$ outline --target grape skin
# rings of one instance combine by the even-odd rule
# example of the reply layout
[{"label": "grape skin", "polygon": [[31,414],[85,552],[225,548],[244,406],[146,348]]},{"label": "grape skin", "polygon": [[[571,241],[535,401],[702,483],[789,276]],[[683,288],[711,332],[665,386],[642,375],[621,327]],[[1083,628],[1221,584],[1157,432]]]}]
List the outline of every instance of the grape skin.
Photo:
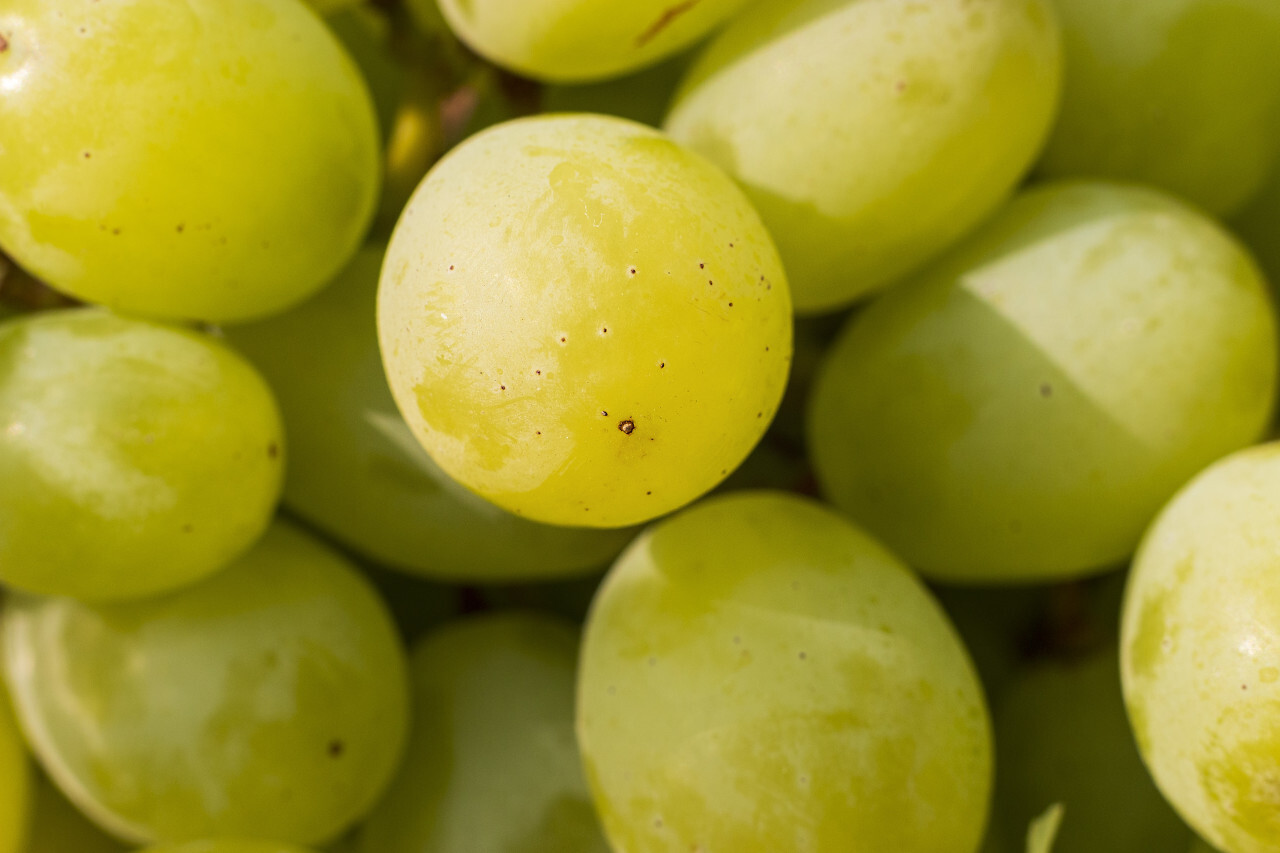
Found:
[{"label": "grape skin", "polygon": [[990,790],[991,742],[986,707],[972,665],[946,617],[917,579],[892,555],[829,510],[792,494],[759,492],[712,498],[650,528],[615,564],[593,604],[585,631],[578,690],[577,729],[589,781],[613,848],[631,853],[748,851],[908,853],[973,853],[981,839]]},{"label": "grape skin", "polygon": [[1047,0],[765,0],[748,8],[704,50],[678,92],[664,126],[676,141],[708,156],[741,183],[775,238],[791,281],[797,310],[806,314],[843,307],[911,272],[976,226],[1006,198],[1035,157],[1055,114],[1061,70],[1058,28]]},{"label": "grape skin", "polygon": [[1260,438],[1276,399],[1276,323],[1264,281],[1247,253],[1211,219],[1160,192],[1118,185],[1070,182],[1029,189],[956,250],[855,317],[827,356],[810,405],[810,448],[820,482],[828,498],[932,579],[1003,583],[1080,576],[1112,567],[1130,555],[1149,520],[1182,483],[1207,463]]},{"label": "grape skin", "polygon": [[418,189],[395,230],[383,268],[378,305],[378,326],[384,364],[396,402],[418,439],[444,471],[486,499],[527,518],[562,525],[617,527],[638,523],[680,507],[712,488],[744,459],[766,429],[783,393],[791,351],[791,314],[786,279],[768,235],[743,195],[714,167],[641,124],[596,116],[551,116],[506,123],[474,136],[441,161]]},{"label": "grape skin", "polygon": [[26,591],[99,600],[136,598],[182,587],[215,572],[251,545],[268,525],[282,487],[284,445],[280,416],[269,388],[249,363],[218,342],[194,331],[116,316],[97,308],[40,312],[0,324],[0,483],[0,581]]},{"label": "grape skin", "polygon": [[17,597],[8,603],[3,620],[5,672],[28,743],[57,784],[87,815],[117,836],[136,842],[173,842],[212,837],[255,837],[305,845],[332,838],[368,810],[393,773],[403,744],[408,715],[405,664],[393,623],[373,589],[344,560],[294,528],[278,521],[252,551],[203,583],[170,595],[122,604],[91,606],[68,599]]},{"label": "grape skin", "polygon": [[0,61],[0,246],[26,268],[54,287],[78,298],[142,316],[228,322],[270,314],[304,298],[335,274],[354,252],[374,212],[378,183],[379,144],[375,113],[358,71],[317,16],[298,0],[116,0],[98,3],[9,0],[0,14],[0,32],[7,44]]},{"label": "grape skin", "polygon": [[1131,573],[1123,611],[1121,645],[1121,667],[1125,699],[1138,745],[1158,787],[1193,828],[1213,845],[1231,853],[1268,853],[1280,835],[1280,650],[1273,628],[1280,623],[1280,585],[1276,584],[1275,557],[1280,545],[1280,443],[1246,449],[1214,464],[1191,481],[1168,504],[1146,534]]}]

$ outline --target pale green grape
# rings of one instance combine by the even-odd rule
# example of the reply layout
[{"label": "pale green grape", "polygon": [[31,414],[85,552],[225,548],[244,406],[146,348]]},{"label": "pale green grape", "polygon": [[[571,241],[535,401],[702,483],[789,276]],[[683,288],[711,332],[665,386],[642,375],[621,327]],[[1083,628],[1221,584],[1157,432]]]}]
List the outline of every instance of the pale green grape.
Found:
[{"label": "pale green grape", "polygon": [[188,584],[217,570],[251,545],[268,525],[280,492],[282,476],[282,426],[271,391],[248,363],[216,341],[192,331],[116,316],[96,308],[37,313],[0,326],[0,483],[0,581],[28,591],[100,600],[140,597]]},{"label": "pale green grape", "polygon": [[1117,647],[1108,645],[1077,661],[1041,661],[1020,671],[993,704],[997,753],[994,829],[1004,834],[1006,849],[1016,850],[1026,835],[1028,822],[1050,803],[1061,802],[1067,811],[1053,849],[1055,853],[1170,853],[1185,849],[1192,835],[1156,789],[1136,750],[1122,700]]},{"label": "pale green grape", "polygon": [[1276,328],[1264,283],[1247,253],[1214,222],[1160,192],[1103,184],[1068,183],[1029,190],[940,263],[883,297],[854,319],[827,359],[813,396],[810,424],[812,455],[826,495],[921,571],[938,580],[1012,582],[1082,575],[1114,565],[1131,554],[1146,524],[1175,490],[1205,464],[1259,438],[1267,423],[1275,394]]},{"label": "pale green grape", "polygon": [[596,599],[586,627],[578,691],[578,734],[589,781],[611,842],[618,851],[787,851],[791,853],[973,853],[981,839],[990,786],[991,744],[987,713],[977,678],[958,637],[929,593],[897,559],[834,513],[801,497],[761,492],[713,498],[653,527],[619,558]]},{"label": "pale green grape", "polygon": [[407,723],[405,662],[392,622],[373,590],[343,559],[295,529],[277,521],[253,550],[207,581],[167,596],[98,608],[66,599],[15,598],[8,606],[4,623],[5,669],[22,724],[32,748],[55,781],[95,821],[120,837],[139,842],[173,842],[212,837],[252,837],[306,844],[332,838],[370,808],[399,761]]},{"label": "pale green grape", "polygon": [[741,192],[714,167],[643,125],[606,117],[556,116],[510,122],[473,137],[439,163],[419,188],[398,224],[384,264],[378,300],[378,326],[384,363],[397,403],[414,433],[443,470],[480,495],[520,515],[557,524],[609,527],[638,523],[682,506],[714,486],[742,461],[765,430],[783,392],[791,349],[791,312],[786,280],[770,238]]},{"label": "pale green grape", "polygon": [[31,791],[30,775],[24,742],[11,712],[9,697],[0,681],[0,853],[24,853],[28,849],[23,845],[28,832]]},{"label": "pale green grape", "polygon": [[255,362],[278,392],[290,440],[290,457],[285,486],[286,505],[355,549],[386,563],[420,574],[472,581],[512,580],[553,576],[601,567],[617,555],[633,532],[560,529],[518,518],[467,491],[442,472],[416,441],[392,400],[381,365],[374,314],[383,247],[371,246],[362,250],[344,273],[318,296],[281,317],[228,330],[229,339]]},{"label": "pale green grape", "polygon": [[1280,149],[1280,4],[1272,0],[1054,0],[1062,23],[1066,72],[1061,114],[1037,170],[1048,177],[1097,177],[1146,183],[1172,191],[1219,215],[1237,208],[1262,185]]},{"label": "pale green grape", "polygon": [[29,270],[65,293],[125,311],[155,316],[230,321],[273,313],[318,289],[353,254],[373,212],[377,194],[378,144],[375,114],[358,71],[320,20],[298,0],[115,0],[108,2],[7,1],[0,16],[0,245]]},{"label": "pale green grape", "polygon": [[812,312],[836,308],[897,280],[973,228],[1005,198],[1036,155],[1055,111],[1060,74],[1058,31],[1047,0],[764,0],[745,11],[711,45],[693,67],[665,124],[675,140],[711,157],[743,185],[776,240],[791,281],[797,311]]},{"label": "pale green grape", "polygon": [[1228,853],[1272,853],[1280,836],[1280,644],[1274,627],[1280,623],[1280,584],[1276,572],[1276,555],[1280,550],[1280,444],[1268,444],[1243,451],[1220,461],[1192,480],[1164,509],[1145,536],[1130,577],[1122,619],[1121,666],[1125,699],[1140,751],[1159,788],[1188,823],[1205,839]]},{"label": "pale green grape", "polygon": [[577,638],[571,626],[539,615],[505,614],[459,622],[441,629],[418,644],[411,658],[414,718],[410,742],[399,775],[364,826],[361,853],[609,853],[584,779],[572,728]]},{"label": "pale green grape", "polygon": [[18,848],[23,853],[124,853],[128,848],[123,843],[109,836],[86,817],[53,785],[43,773],[35,774],[32,790],[33,807],[25,846]]},{"label": "pale green grape", "polygon": [[308,853],[308,851],[292,845],[286,845],[270,842],[227,840],[201,841],[147,848],[139,853]]},{"label": "pale green grape", "polygon": [[[747,0],[630,0],[624,3],[601,3],[596,0],[438,0],[440,11],[459,37],[477,52],[497,64],[537,79],[563,82],[592,80],[616,76],[649,65],[690,45],[734,14]],[[437,4],[437,0],[408,0],[411,8]],[[427,20],[434,12],[425,9],[416,14]]]}]

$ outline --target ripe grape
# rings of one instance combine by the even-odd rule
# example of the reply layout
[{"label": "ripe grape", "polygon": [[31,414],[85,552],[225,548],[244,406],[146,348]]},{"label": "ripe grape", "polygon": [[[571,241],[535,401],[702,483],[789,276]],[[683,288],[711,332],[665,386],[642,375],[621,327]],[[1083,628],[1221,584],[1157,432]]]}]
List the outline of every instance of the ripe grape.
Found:
[{"label": "ripe grape", "polygon": [[811,449],[817,473],[829,498],[924,573],[939,580],[1009,582],[1077,576],[1108,568],[1130,556],[1146,524],[1180,485],[1207,463],[1260,438],[1275,399],[1277,329],[1264,281],[1246,252],[1218,224],[1168,196],[1150,190],[1097,183],[1065,183],[1028,190],[946,258],[877,301],[853,320],[829,355],[814,392],[810,418]]},{"label": "ripe grape", "polygon": [[100,600],[132,598],[177,588],[213,573],[252,544],[268,525],[281,489],[283,442],[279,414],[269,388],[247,362],[216,341],[197,332],[116,316],[100,309],[84,308],[32,314],[0,325],[0,483],[0,581],[27,591]]},{"label": "ripe grape", "polygon": [[355,250],[373,213],[378,183],[378,143],[375,113],[359,73],[321,21],[298,0],[119,0],[94,3],[7,0],[0,19],[0,245],[25,267],[66,294],[135,314],[229,322],[269,314],[300,300],[334,275]]},{"label": "ripe grape", "polygon": [[770,422],[785,385],[791,346],[791,314],[786,279],[768,235],[746,199],[719,170],[643,125],[602,116],[552,116],[506,123],[473,137],[439,162],[416,192],[397,227],[384,263],[378,302],[378,324],[383,358],[394,396],[414,433],[442,469],[474,492],[522,516],[558,524],[611,527],[638,523],[680,507],[713,487],[744,459]]},{"label": "ripe grape", "polygon": [[578,734],[589,781],[613,849],[637,853],[656,851],[870,851],[970,853],[978,847],[988,803],[991,756],[990,726],[980,687],[964,648],[940,608],[910,571],[867,536],[825,508],[791,494],[756,492],[712,498],[652,527],[616,562],[592,607],[585,634],[578,691]]},{"label": "ripe grape", "polygon": [[1280,586],[1275,572],[1280,545],[1280,443],[1243,450],[1209,467],[1178,493],[1147,532],[1132,570],[1123,611],[1121,658],[1124,695],[1140,751],[1160,790],[1201,836],[1229,853],[1273,852],[1280,833],[1280,648],[1273,627],[1280,623]]},{"label": "ripe grape", "polygon": [[[653,63],[697,41],[736,12],[747,0],[630,0],[624,3],[601,3],[594,0],[439,0],[439,9],[460,38],[480,54],[502,66],[536,79],[564,82],[587,81],[617,76]],[[412,9],[436,4],[436,0],[408,0]],[[424,18],[434,13],[425,9],[417,14]]]},{"label": "ripe grape", "polygon": [[572,728],[577,639],[572,627],[544,616],[516,613],[483,617],[446,626],[418,643],[411,658],[414,716],[412,735],[399,774],[365,825],[359,849],[364,853],[504,853],[515,850],[545,853],[609,853],[584,779]]},{"label": "ripe grape", "polygon": [[371,587],[340,557],[290,526],[277,521],[255,548],[223,571],[197,585],[169,595],[123,604],[93,606],[68,599],[17,597],[7,605],[4,624],[5,669],[20,720],[35,754],[66,794],[95,821],[123,839],[141,842],[173,842],[212,837],[253,837],[306,844],[331,838],[369,809],[396,767],[406,732],[407,703],[404,659],[391,620]]},{"label": "ripe grape", "polygon": [[710,157],[742,183],[778,243],[799,312],[835,309],[896,281],[965,234],[995,209],[1030,165],[1053,119],[1060,77],[1059,33],[1047,0],[800,0],[765,0],[750,7],[706,49],[683,84],[665,124],[674,139]]},{"label": "ripe grape", "polygon": [[1259,189],[1280,154],[1280,5],[1273,0],[1054,0],[1063,27],[1066,70],[1061,112],[1037,171],[1048,177],[1093,177],[1138,182],[1169,190],[1219,215],[1235,210]]},{"label": "ripe grape", "polygon": [[633,531],[601,531],[558,528],[518,518],[467,491],[442,472],[416,441],[392,399],[379,357],[375,319],[376,294],[384,247],[375,244],[361,250],[345,271],[320,294],[293,310],[272,319],[228,329],[229,340],[252,359],[278,392],[291,447],[283,500],[293,510],[352,547],[381,561],[419,574],[470,581],[524,580],[561,575],[602,567],[622,550]]}]

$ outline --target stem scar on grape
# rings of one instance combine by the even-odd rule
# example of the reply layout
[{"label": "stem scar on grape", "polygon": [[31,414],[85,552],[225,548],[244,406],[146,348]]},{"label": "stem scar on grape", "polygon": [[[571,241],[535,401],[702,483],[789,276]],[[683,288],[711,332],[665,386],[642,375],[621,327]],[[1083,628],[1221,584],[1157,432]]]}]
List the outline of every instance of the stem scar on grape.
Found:
[{"label": "stem scar on grape", "polygon": [[618,429],[626,435],[631,435],[635,430],[635,422],[631,419],[625,419],[618,424]]},{"label": "stem scar on grape", "polygon": [[642,47],[652,40],[664,29],[680,16],[694,8],[701,0],[687,0],[666,9],[654,23],[636,38],[636,47]]}]

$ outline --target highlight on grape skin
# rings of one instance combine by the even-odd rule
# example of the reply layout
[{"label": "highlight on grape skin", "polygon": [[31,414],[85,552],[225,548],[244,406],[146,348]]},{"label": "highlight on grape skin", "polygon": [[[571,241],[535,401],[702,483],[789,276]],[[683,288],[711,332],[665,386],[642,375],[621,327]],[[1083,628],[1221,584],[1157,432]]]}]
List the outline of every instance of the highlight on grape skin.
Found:
[{"label": "highlight on grape skin", "polygon": [[419,187],[397,226],[384,265],[378,300],[378,326],[384,362],[396,402],[417,437],[443,470],[480,495],[519,515],[554,524],[611,527],[640,523],[684,505],[712,488],[740,464],[765,431],[781,398],[791,355],[791,315],[786,279],[772,242],[746,198],[720,171],[648,127],[601,116],[552,116],[509,122],[472,137],[438,164]]}]

